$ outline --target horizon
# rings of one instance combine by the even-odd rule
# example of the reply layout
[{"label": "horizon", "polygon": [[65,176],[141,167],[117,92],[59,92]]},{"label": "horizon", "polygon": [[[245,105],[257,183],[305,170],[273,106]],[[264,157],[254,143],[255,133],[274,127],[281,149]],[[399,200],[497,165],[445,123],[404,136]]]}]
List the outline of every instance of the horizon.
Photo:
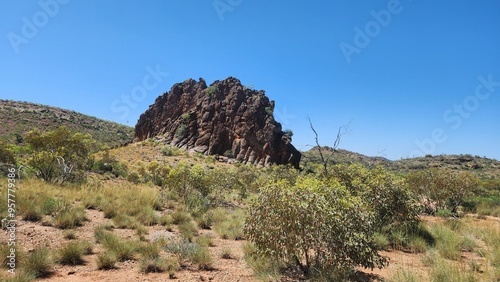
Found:
[{"label": "horizon", "polygon": [[66,109],[133,127],[141,114],[174,84],[189,79],[205,78],[207,85],[230,76],[238,78],[247,87],[265,91],[267,96],[276,102],[274,116],[284,129],[292,129],[294,134],[292,143],[301,152],[314,145],[314,137],[307,120],[309,116],[318,132],[321,146],[332,146],[339,127],[351,122],[351,133],[343,138],[339,148],[365,155],[393,160],[430,155],[454,155],[467,154],[500,160],[500,97],[500,54],[500,38],[495,35],[500,22],[500,2],[445,1],[433,3],[405,0],[370,1],[352,3],[348,1],[321,1],[311,4],[295,1],[284,4],[261,1],[196,1],[185,3],[180,1],[118,2],[42,0],[29,2],[0,2],[2,20],[0,48],[2,63],[0,73],[4,79],[0,85],[0,99],[24,101]]}]

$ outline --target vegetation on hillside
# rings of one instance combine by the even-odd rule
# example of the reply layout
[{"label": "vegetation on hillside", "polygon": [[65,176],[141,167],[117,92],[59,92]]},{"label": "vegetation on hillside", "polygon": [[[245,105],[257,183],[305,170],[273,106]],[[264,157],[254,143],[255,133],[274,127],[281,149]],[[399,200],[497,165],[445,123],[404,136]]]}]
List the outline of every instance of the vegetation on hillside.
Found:
[{"label": "vegetation on hillside", "polygon": [[64,126],[73,131],[91,135],[98,144],[110,147],[115,147],[130,142],[133,137],[133,128],[113,122],[107,121],[72,111],[33,103],[4,100],[0,100],[0,119],[3,123],[0,129],[0,139],[13,144],[19,144],[23,143],[24,135],[29,131],[36,128],[42,132],[55,129],[61,126]]},{"label": "vegetation on hillside", "polygon": [[[395,272],[391,281],[429,280],[438,281],[451,277],[457,281],[497,281],[500,277],[499,225],[475,226],[489,215],[500,216],[500,181],[496,178],[487,180],[467,171],[458,172],[441,167],[407,173],[393,172],[382,166],[355,164],[334,164],[326,166],[310,162],[303,171],[281,165],[264,168],[240,164],[230,165],[218,163],[214,157],[192,153],[149,140],[123,147],[96,152],[92,136],[60,128],[44,132],[33,130],[22,136],[23,144],[14,145],[0,142],[2,161],[9,168],[15,163],[24,167],[16,197],[17,219],[57,230],[70,242],[54,246],[38,246],[28,253],[20,247],[18,277],[27,281],[52,275],[53,265],[77,266],[95,259],[96,271],[123,267],[122,263],[133,260],[138,262],[138,271],[145,273],[166,272],[171,278],[185,271],[211,271],[217,268],[216,258],[230,259],[234,256],[229,249],[220,249],[216,254],[214,240],[246,240],[243,249],[245,263],[254,271],[256,278],[267,281],[308,279],[312,281],[356,281],[369,269],[387,267],[387,252],[402,251],[420,255],[427,270],[423,277],[410,269]],[[107,221],[93,229],[92,239],[79,237],[80,227],[88,225],[88,210],[98,211]],[[6,218],[8,214],[7,181],[0,181],[0,218]],[[439,216],[431,221],[421,221],[425,212]],[[0,246],[0,254],[10,251],[4,241]],[[122,237],[122,230],[133,230],[133,236]],[[150,232],[161,230],[165,235],[153,237]],[[477,213],[472,218],[466,213]]]}]

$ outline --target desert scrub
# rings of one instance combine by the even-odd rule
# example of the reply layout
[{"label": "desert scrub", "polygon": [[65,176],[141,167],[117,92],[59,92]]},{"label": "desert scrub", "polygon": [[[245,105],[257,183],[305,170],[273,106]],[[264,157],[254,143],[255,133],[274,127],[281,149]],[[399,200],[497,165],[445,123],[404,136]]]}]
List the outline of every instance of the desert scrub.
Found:
[{"label": "desert scrub", "polygon": [[83,225],[82,224],[82,222],[86,220],[85,213],[85,211],[83,207],[68,207],[67,209],[63,210],[54,216],[53,222],[54,226],[59,228],[62,229],[68,229]]},{"label": "desert scrub", "polygon": [[461,246],[462,240],[461,236],[445,226],[440,224],[433,224],[430,229],[431,234],[436,238],[436,248],[439,252],[443,258],[454,260],[459,260],[461,257]]},{"label": "desert scrub", "polygon": [[41,278],[49,276],[53,267],[53,261],[50,253],[47,248],[40,248],[42,249],[37,249],[30,253],[27,257],[23,264],[23,268],[28,272],[33,274],[37,278]]},{"label": "desert scrub", "polygon": [[98,226],[94,231],[94,236],[97,242],[101,244],[110,252],[114,253],[119,261],[123,261],[131,259],[134,259],[134,255],[136,251],[136,243],[131,241],[127,241],[122,239],[117,235],[107,230],[102,226]]},{"label": "desert scrub", "polygon": [[230,212],[223,220],[218,219],[214,220],[214,229],[223,239],[240,240],[244,239],[243,227],[245,223],[246,214],[243,209],[235,209]]},{"label": "desert scrub", "polygon": [[248,242],[243,245],[244,259],[246,263],[253,271],[255,275],[259,280],[264,281],[278,281],[281,276],[281,267],[277,260],[264,255],[257,252],[257,250],[253,244]]},{"label": "desert scrub", "polygon": [[57,255],[57,262],[64,265],[79,265],[84,264],[83,256],[87,254],[91,253],[91,248],[89,249],[90,244],[87,242],[80,242],[76,241],[70,243],[58,250]]},{"label": "desert scrub", "polygon": [[136,220],[132,217],[128,215],[124,214],[116,214],[112,219],[114,226],[117,228],[125,229],[126,228],[134,228],[136,224]]},{"label": "desert scrub", "polygon": [[182,208],[178,208],[180,209],[176,209],[171,215],[173,225],[174,224],[179,225],[186,222],[190,222],[192,219],[191,215],[186,211]]},{"label": "desert scrub", "polygon": [[430,281],[438,281],[461,282],[472,282],[479,281],[478,277],[475,276],[474,272],[470,270],[464,265],[458,265],[454,263],[447,261],[443,259],[438,259],[435,264],[431,266],[430,275]]},{"label": "desert scrub", "polygon": [[230,249],[226,247],[224,247],[220,252],[220,257],[223,259],[233,259],[234,257],[234,255],[232,253],[231,249]]},{"label": "desert scrub", "polygon": [[107,253],[100,254],[97,258],[97,263],[98,269],[102,270],[113,269],[115,268],[115,264],[116,264],[118,260],[116,255],[114,253],[110,252],[105,252]]},{"label": "desert scrub", "polygon": [[137,225],[136,228],[136,234],[139,238],[140,241],[146,241],[146,237],[144,236],[148,235],[148,230],[145,226],[141,225]]},{"label": "desert scrub", "polygon": [[187,221],[189,222],[182,222],[184,223],[178,225],[178,227],[180,234],[181,238],[185,239],[191,242],[194,237],[198,236],[198,229],[196,225],[191,221]]},{"label": "desert scrub", "polygon": [[77,236],[74,230],[67,230],[63,233],[63,237],[68,240],[73,240],[77,238]]},{"label": "desert scrub", "polygon": [[418,282],[422,281],[421,279],[416,273],[401,267],[396,270],[392,275],[388,282]]},{"label": "desert scrub", "polygon": [[207,247],[204,247],[197,243],[193,243],[186,240],[170,240],[164,247],[165,251],[176,256],[181,264],[187,261],[194,264],[197,264],[200,270],[209,270],[213,269],[213,260],[211,256]]},{"label": "desert scrub", "polygon": [[214,247],[215,245],[213,241],[213,237],[211,235],[205,234],[203,234],[199,236],[195,239],[195,242],[202,246],[207,247]]}]

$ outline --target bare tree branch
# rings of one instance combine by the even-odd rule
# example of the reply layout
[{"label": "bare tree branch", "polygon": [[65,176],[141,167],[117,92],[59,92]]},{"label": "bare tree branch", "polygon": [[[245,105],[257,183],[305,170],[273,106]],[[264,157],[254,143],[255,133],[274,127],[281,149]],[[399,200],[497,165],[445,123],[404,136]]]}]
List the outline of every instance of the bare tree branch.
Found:
[{"label": "bare tree branch", "polygon": [[336,138],[333,145],[332,151],[326,158],[323,154],[322,148],[319,142],[319,139],[318,134],[314,127],[310,118],[308,116],[307,120],[308,119],[310,127],[315,135],[315,142],[317,146],[320,157],[323,167],[323,171],[325,176],[328,175],[328,170],[327,168],[329,159],[333,156],[337,149],[340,144],[342,138],[351,131],[350,129],[351,121],[347,124],[340,127],[339,127]]}]

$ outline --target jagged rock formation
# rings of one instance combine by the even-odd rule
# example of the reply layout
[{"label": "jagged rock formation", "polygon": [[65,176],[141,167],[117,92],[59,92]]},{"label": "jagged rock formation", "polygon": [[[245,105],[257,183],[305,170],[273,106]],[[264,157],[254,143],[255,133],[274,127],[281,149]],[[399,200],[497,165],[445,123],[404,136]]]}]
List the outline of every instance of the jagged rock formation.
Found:
[{"label": "jagged rock formation", "polygon": [[192,79],[174,85],[169,92],[159,96],[146,112],[141,115],[135,128],[135,140],[140,141],[152,137],[160,137],[167,144],[206,154],[231,156],[242,162],[260,165],[279,164],[292,164],[295,168],[299,166],[301,155],[291,143],[291,137],[283,132],[281,125],[273,118],[274,101],[270,101],[263,91],[252,90],[242,85],[238,79],[230,77],[221,81],[215,81],[209,88],[201,77],[198,82]]}]

